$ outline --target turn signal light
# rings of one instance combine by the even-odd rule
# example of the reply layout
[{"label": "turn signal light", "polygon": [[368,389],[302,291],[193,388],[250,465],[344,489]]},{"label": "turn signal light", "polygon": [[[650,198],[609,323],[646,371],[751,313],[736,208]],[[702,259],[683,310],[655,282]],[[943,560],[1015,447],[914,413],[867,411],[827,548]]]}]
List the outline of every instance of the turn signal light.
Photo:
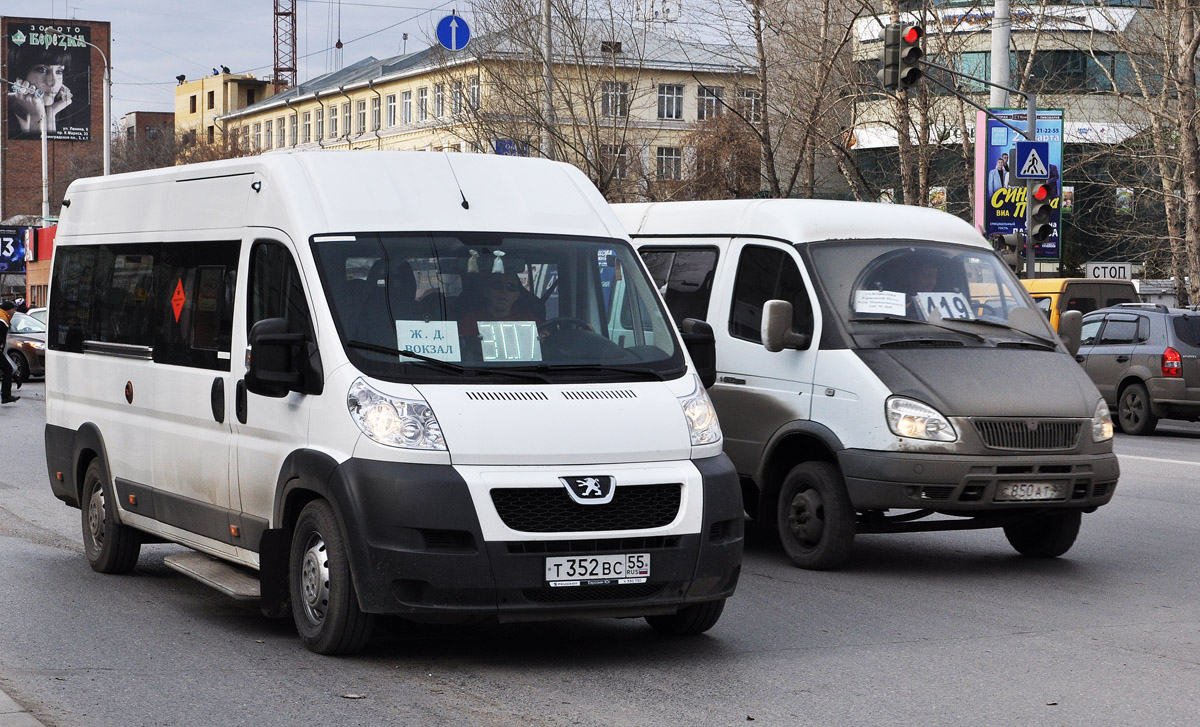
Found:
[{"label": "turn signal light", "polygon": [[1163,377],[1181,377],[1182,373],[1181,368],[1181,356],[1179,352],[1173,348],[1168,347],[1163,354],[1161,368]]}]

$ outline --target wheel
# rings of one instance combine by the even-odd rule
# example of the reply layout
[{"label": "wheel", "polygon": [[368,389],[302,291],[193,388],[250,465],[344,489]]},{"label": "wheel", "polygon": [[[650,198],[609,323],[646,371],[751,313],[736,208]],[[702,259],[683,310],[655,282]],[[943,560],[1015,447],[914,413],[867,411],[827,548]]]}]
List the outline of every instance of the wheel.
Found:
[{"label": "wheel", "polygon": [[127,574],[135,567],[140,553],[141,536],[138,531],[122,524],[117,520],[115,502],[110,501],[105,485],[107,478],[103,465],[98,458],[90,463],[84,478],[81,503],[83,541],[88,562],[95,571],[107,574]]},{"label": "wheel", "polygon": [[1150,407],[1150,400],[1147,390],[1144,385],[1139,382],[1135,382],[1126,387],[1121,393],[1118,405],[1118,419],[1122,432],[1133,435],[1143,435],[1152,433],[1158,423],[1158,417],[1153,414]]},{"label": "wheel", "polygon": [[344,534],[337,517],[327,501],[315,500],[302,509],[293,533],[288,570],[293,619],[302,640],[311,651],[323,654],[348,654],[360,650],[369,638],[373,625],[373,616],[360,610],[350,570]]},{"label": "wheel", "polygon": [[14,350],[9,352],[9,357],[12,362],[15,373],[14,375],[18,377],[21,382],[25,382],[29,380],[30,376],[30,371],[29,364],[24,355],[18,351]]},{"label": "wheel", "polygon": [[1081,525],[1082,513],[1077,510],[1071,510],[1033,516],[1005,526],[1003,531],[1011,545],[1021,554],[1029,557],[1046,558],[1057,557],[1067,552],[1072,546],[1077,537]]},{"label": "wheel", "polygon": [[784,549],[795,565],[804,569],[820,570],[836,568],[848,558],[855,533],[855,514],[837,466],[826,462],[805,462],[793,468],[786,477],[781,488],[777,518],[777,529]]},{"label": "wheel", "polygon": [[685,607],[675,614],[665,615],[646,616],[645,619],[650,626],[660,633],[677,636],[696,635],[705,632],[713,627],[719,619],[724,609],[725,599],[702,603]]}]

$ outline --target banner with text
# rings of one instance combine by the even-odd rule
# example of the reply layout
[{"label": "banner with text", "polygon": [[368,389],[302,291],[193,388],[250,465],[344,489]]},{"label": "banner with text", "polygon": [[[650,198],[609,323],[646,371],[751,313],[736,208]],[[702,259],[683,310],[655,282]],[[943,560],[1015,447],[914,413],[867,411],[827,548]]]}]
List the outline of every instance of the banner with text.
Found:
[{"label": "banner with text", "polygon": [[85,25],[47,20],[10,20],[5,20],[4,35],[5,64],[4,71],[9,140],[41,140],[41,116],[46,118],[47,139],[57,141],[89,141],[91,129],[92,90],[91,85],[91,28]]}]

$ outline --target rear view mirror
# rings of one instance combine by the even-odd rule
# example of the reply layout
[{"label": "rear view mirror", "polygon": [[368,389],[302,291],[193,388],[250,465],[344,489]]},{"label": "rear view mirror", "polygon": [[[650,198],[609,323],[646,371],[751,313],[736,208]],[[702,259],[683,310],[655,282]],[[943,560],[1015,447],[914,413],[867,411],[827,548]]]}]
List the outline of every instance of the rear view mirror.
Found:
[{"label": "rear view mirror", "polygon": [[705,321],[693,318],[684,318],[680,325],[683,341],[688,350],[704,388],[709,388],[716,382],[715,337],[711,326]]},{"label": "rear view mirror", "polygon": [[287,321],[282,318],[273,318],[259,321],[253,325],[248,335],[247,370],[244,378],[247,389],[252,393],[267,397],[280,398],[293,391],[309,394],[319,394],[323,387],[320,365],[315,346],[307,340],[306,334],[289,331]]},{"label": "rear view mirror", "polygon": [[1082,313],[1077,310],[1063,312],[1060,316],[1058,330],[1060,338],[1071,356],[1076,356],[1081,345],[1082,327]]},{"label": "rear view mirror", "polygon": [[803,350],[808,348],[811,342],[812,334],[811,329],[806,331],[797,331],[791,327],[793,319],[793,307],[791,303],[783,300],[770,300],[765,303],[761,327],[761,334],[764,347],[771,352],[778,352],[786,348]]}]

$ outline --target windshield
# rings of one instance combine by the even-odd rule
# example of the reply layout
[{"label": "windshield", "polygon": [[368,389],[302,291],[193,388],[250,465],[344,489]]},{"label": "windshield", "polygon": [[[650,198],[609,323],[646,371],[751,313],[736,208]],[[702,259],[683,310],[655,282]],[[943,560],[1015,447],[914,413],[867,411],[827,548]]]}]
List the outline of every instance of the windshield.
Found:
[{"label": "windshield", "polygon": [[401,381],[461,379],[465,374],[504,382],[663,379],[684,374],[684,358],[669,323],[629,244],[620,240],[489,233],[438,233],[372,233],[317,236],[311,241],[324,288],[349,359],[364,373],[379,378]]},{"label": "windshield", "polygon": [[[981,343],[989,337],[1008,335],[1039,338],[1053,348],[1057,341],[1042,315],[1007,266],[992,251],[947,244],[885,241],[846,241],[810,245],[814,268],[834,309],[861,346],[884,345],[890,340],[912,338],[915,331],[924,334],[934,329],[964,333],[964,343]],[[913,327],[896,324],[919,323]]]}]

